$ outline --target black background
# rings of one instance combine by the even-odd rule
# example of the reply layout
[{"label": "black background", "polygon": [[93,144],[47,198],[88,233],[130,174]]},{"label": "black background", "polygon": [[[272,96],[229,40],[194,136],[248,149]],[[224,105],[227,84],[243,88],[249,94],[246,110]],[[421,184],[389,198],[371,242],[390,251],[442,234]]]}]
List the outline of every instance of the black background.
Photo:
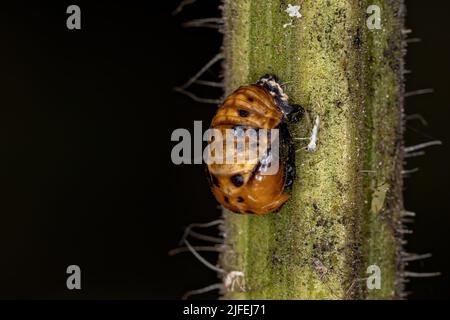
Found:
[{"label": "black background", "polygon": [[[184,82],[219,51],[222,35],[211,29],[186,29],[180,25],[189,19],[219,16],[218,1],[200,0],[174,18],[171,14],[179,1],[121,1],[76,1],[82,11],[82,30],[70,32],[66,27],[66,6],[75,3],[62,1],[58,4],[28,2],[13,6],[1,4],[0,9],[0,88],[1,193],[0,198],[0,298],[102,298],[177,299],[186,291],[217,282],[216,276],[187,253],[169,257],[167,251],[176,246],[184,227],[190,223],[212,221],[220,216],[203,175],[203,166],[174,166],[170,160],[171,134],[175,128],[193,129],[193,120],[201,120],[207,125],[214,112],[214,106],[196,103],[174,92],[171,88]],[[406,139],[409,146],[435,138],[443,140],[445,146],[429,149],[426,156],[408,161],[407,168],[420,167],[420,171],[406,180],[405,206],[417,213],[414,234],[409,237],[408,251],[421,253],[432,252],[434,258],[411,264],[412,271],[442,271],[443,277],[412,280],[408,288],[411,298],[449,298],[448,228],[449,220],[448,78],[450,72],[447,18],[449,3],[441,1],[408,1],[407,26],[413,29],[412,37],[420,37],[422,42],[410,44],[406,66],[413,71],[407,77],[407,91],[432,87],[435,94],[407,98],[406,114],[420,114],[428,120],[426,128],[418,121],[409,121]],[[83,290],[66,290],[66,267],[72,264],[81,265]],[[215,98],[219,92],[208,89],[197,92]]]}]

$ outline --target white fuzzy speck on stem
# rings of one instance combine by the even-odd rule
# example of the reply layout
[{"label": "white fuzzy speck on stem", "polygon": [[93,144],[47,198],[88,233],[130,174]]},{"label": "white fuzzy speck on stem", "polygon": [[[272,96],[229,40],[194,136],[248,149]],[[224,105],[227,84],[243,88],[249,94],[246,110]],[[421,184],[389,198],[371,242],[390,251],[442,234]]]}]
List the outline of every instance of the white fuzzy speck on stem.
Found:
[{"label": "white fuzzy speck on stem", "polygon": [[288,26],[292,26],[292,19],[289,23],[283,24],[283,28],[287,28]]},{"label": "white fuzzy speck on stem", "polygon": [[226,276],[224,282],[226,288],[231,291],[234,291],[235,285],[237,284],[240,290],[243,290],[243,285],[244,273],[240,271],[230,271]]},{"label": "white fuzzy speck on stem", "polygon": [[310,139],[310,142],[307,147],[307,151],[310,152],[315,152],[317,148],[317,144],[318,134],[320,124],[320,120],[319,116],[317,116],[315,122]]},{"label": "white fuzzy speck on stem", "polygon": [[300,12],[300,6],[298,5],[294,5],[288,4],[288,8],[285,10],[291,18],[292,17],[301,18],[302,16]]}]

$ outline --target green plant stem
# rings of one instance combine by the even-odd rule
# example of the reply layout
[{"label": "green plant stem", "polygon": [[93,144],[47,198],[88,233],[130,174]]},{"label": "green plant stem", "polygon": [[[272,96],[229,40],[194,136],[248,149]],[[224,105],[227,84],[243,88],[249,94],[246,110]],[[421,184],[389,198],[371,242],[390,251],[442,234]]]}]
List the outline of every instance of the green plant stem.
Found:
[{"label": "green plant stem", "polygon": [[[403,32],[403,1],[315,0],[306,1],[290,0],[225,0],[223,9],[225,25],[224,66],[226,94],[243,85],[253,83],[261,76],[267,73],[275,74],[286,84],[290,102],[303,105],[308,113],[299,124],[291,126],[293,136],[300,138],[310,137],[315,117],[320,116],[320,124],[317,152],[306,152],[306,142],[298,139],[296,166],[298,177],[293,188],[291,198],[280,212],[263,216],[238,215],[225,212],[227,250],[220,258],[221,265],[227,272],[240,271],[245,275],[239,285],[227,286],[226,299],[356,299],[373,298],[388,299],[401,297],[402,270],[400,236],[402,205],[402,125],[404,37]],[[367,7],[373,3],[381,8],[382,28],[371,30],[366,26]],[[366,288],[367,267],[374,264],[381,268],[381,289],[370,290]],[[300,6],[301,18],[290,17],[286,11],[288,4]]]}]

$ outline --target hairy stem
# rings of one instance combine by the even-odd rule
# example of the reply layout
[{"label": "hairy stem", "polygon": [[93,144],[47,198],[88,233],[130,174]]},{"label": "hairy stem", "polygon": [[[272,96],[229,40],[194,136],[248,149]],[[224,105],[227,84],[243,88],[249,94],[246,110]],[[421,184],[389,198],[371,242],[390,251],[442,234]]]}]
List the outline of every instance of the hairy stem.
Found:
[{"label": "hairy stem", "polygon": [[[240,285],[230,286],[230,279],[225,276],[225,299],[353,299],[376,298],[388,299],[400,297],[402,290],[401,236],[402,190],[401,170],[403,154],[402,131],[403,77],[403,5],[401,0],[364,1],[360,0],[225,0],[223,8],[225,26],[224,63],[226,94],[240,86],[255,82],[259,77],[267,73],[275,74],[286,84],[290,102],[304,106],[307,116],[298,124],[290,127],[296,138],[310,137],[315,117],[320,116],[317,151],[306,152],[307,141],[297,140],[297,178],[289,201],[279,213],[262,216],[244,216],[225,212],[227,250],[221,256],[221,265],[226,272],[241,271],[244,275]],[[369,30],[366,24],[368,16],[366,10],[369,5],[378,5],[381,9],[381,29]],[[371,265],[379,266],[381,273],[381,289],[369,290],[366,285],[367,269]],[[288,15],[288,5],[300,5],[301,18]]]}]

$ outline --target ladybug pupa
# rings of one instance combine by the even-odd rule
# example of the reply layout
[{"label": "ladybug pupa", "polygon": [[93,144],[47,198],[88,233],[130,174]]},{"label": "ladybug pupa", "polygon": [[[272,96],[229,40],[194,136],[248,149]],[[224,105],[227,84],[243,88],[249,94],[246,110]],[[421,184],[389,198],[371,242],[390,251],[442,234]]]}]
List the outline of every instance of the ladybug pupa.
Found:
[{"label": "ladybug pupa", "polygon": [[[274,161],[273,150],[268,146],[265,152],[260,153],[255,161],[249,161],[237,164],[223,163],[207,163],[208,177],[212,192],[219,203],[229,210],[236,213],[261,215],[280,210],[289,198],[289,193],[295,177],[295,151],[291,135],[287,123],[298,121],[303,115],[303,108],[297,105],[288,104],[288,98],[277,78],[272,75],[265,75],[254,84],[240,87],[227,97],[219,107],[211,123],[211,128],[222,132],[231,131],[238,135],[251,129],[257,132],[262,129],[278,132],[278,170],[272,174],[265,174],[264,170]],[[235,159],[243,150],[238,148],[233,148]],[[223,144],[224,148],[230,148],[228,144]]]}]

